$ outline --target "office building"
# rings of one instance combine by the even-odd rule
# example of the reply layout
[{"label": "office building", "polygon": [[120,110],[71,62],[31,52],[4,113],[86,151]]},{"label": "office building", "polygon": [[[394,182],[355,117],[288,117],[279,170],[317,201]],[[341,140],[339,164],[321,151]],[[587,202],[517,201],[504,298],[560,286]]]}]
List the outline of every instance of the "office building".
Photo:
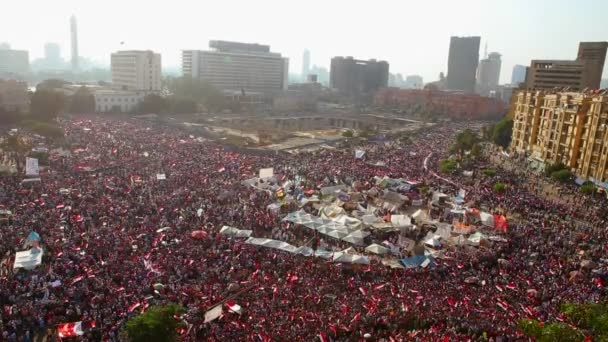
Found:
[{"label": "office building", "polygon": [[205,80],[217,88],[225,91],[252,92],[261,93],[270,96],[287,88],[288,82],[288,59],[283,57],[278,53],[270,52],[270,47],[266,45],[221,41],[210,41],[209,46],[211,50],[207,51],[195,50],[182,50],[182,75]]},{"label": "office building", "polygon": [[161,55],[149,50],[131,50],[115,52],[111,56],[111,62],[112,82],[114,87],[123,90],[129,90],[151,92],[157,92],[161,90]]},{"label": "office building", "polygon": [[5,75],[14,74],[23,75],[29,71],[29,55],[28,51],[20,50],[4,49],[0,49],[0,75]]},{"label": "office building", "polygon": [[302,79],[304,82],[307,78],[310,72],[310,52],[309,50],[305,50],[303,54],[302,75]]},{"label": "office building", "polygon": [[507,104],[499,99],[487,97],[483,97],[476,94],[465,94],[458,92],[443,91],[434,89],[422,89],[424,90],[410,89],[384,88],[377,92],[374,99],[374,103],[379,106],[394,109],[398,109],[404,112],[410,112],[414,114],[424,113],[457,119],[493,119],[503,117],[508,108]]},{"label": "office building", "polygon": [[608,92],[591,91],[587,92],[577,92],[542,90],[521,90],[515,94],[516,98],[513,103],[514,121],[511,149],[527,155],[529,163],[533,166],[542,169],[550,164],[563,163],[581,179],[594,181],[599,185],[606,187],[608,176]]},{"label": "office building", "polygon": [[354,96],[375,93],[378,89],[388,86],[389,72],[389,64],[385,61],[377,61],[374,59],[367,61],[354,59],[353,57],[335,57],[331,59],[330,76],[330,86],[343,94]]},{"label": "office building", "polygon": [[15,111],[24,112],[27,110],[29,102],[28,91],[27,83],[22,81],[12,80],[6,80],[0,79],[0,109],[7,111]]},{"label": "office building", "polygon": [[310,71],[310,74],[313,74],[317,76],[317,82],[325,86],[329,86],[329,82],[330,78],[328,69],[327,68],[315,65],[314,64]]},{"label": "office building", "polygon": [[521,83],[525,82],[526,76],[526,66],[522,65],[515,65],[513,68],[511,80],[511,84],[516,86],[517,85]]},{"label": "office building", "polygon": [[608,42],[580,42],[577,57],[577,61],[580,61],[584,63],[584,70],[583,74],[584,86],[591,89],[596,89],[600,88],[602,74],[606,58],[606,54],[608,47]]},{"label": "office building", "polygon": [[479,58],[480,37],[451,37],[449,52],[448,62],[447,89],[452,90],[457,90],[469,93],[474,93],[476,82],[476,75]]},{"label": "office building", "polygon": [[10,44],[6,42],[2,42],[1,44],[0,42],[0,50],[7,50],[11,49],[11,45]]},{"label": "office building", "polygon": [[405,88],[412,89],[422,89],[424,85],[422,76],[416,75],[408,75],[405,80]]},{"label": "office building", "polygon": [[72,70],[78,70],[79,66],[78,42],[77,25],[76,17],[73,14],[70,19],[71,44],[71,58]]},{"label": "office building", "polygon": [[526,73],[526,87],[534,89],[568,88],[573,91],[584,90],[585,88],[596,89],[600,87],[601,76],[608,46],[608,42],[580,42],[577,60],[532,60],[531,64]]},{"label": "office building", "polygon": [[492,52],[485,58],[480,61],[478,69],[478,75],[477,79],[478,83],[478,89],[480,94],[486,96],[490,95],[491,93],[496,92],[499,82],[501,67],[501,55],[496,52]]}]

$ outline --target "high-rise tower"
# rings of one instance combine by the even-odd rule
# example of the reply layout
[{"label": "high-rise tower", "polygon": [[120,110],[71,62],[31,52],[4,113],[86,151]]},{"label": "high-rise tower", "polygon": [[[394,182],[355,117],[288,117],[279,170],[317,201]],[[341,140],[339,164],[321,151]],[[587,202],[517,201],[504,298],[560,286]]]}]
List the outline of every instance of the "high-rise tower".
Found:
[{"label": "high-rise tower", "polygon": [[310,51],[306,49],[303,54],[302,71],[302,75],[301,75],[303,83],[304,81],[305,83],[307,78],[310,71]]},{"label": "high-rise tower", "polygon": [[71,60],[72,68],[73,70],[77,70],[79,66],[78,63],[79,58],[78,51],[78,46],[77,23],[76,18],[73,14],[70,19],[71,41]]}]

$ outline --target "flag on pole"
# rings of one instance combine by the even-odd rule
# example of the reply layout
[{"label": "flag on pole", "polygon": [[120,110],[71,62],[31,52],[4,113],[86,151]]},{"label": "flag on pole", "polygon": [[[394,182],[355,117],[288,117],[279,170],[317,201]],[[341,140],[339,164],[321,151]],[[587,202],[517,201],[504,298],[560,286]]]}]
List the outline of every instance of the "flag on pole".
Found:
[{"label": "flag on pole", "polygon": [[59,324],[57,328],[58,337],[62,338],[79,336],[83,335],[88,331],[96,327],[95,321],[84,322],[80,321],[76,322]]},{"label": "flag on pole", "polygon": [[242,309],[240,305],[237,304],[231,300],[228,300],[226,303],[227,308],[228,306],[229,311],[231,311],[235,313],[240,314],[242,313]]}]

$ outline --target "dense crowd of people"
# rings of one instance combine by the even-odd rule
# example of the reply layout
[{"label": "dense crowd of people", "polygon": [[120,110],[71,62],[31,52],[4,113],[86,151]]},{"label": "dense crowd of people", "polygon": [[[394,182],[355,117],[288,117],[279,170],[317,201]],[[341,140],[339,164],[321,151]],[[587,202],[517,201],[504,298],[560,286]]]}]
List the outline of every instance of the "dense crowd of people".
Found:
[{"label": "dense crowd of people", "polygon": [[[97,327],[80,338],[85,341],[116,341],[126,320],[153,305],[172,302],[185,307],[188,329],[181,331],[183,340],[239,341],[304,340],[457,341],[484,337],[513,340],[521,336],[516,325],[519,319],[564,320],[557,309],[564,301],[597,301],[604,298],[606,201],[598,197],[581,197],[568,205],[547,199],[520,174],[499,168],[492,178],[477,172],[472,178],[455,173],[441,178],[434,174],[439,158],[445,158],[454,134],[466,124],[440,124],[426,130],[405,146],[396,141],[365,144],[366,160],[355,159],[353,146],[292,154],[263,155],[238,152],[180,129],[143,121],[94,118],[63,122],[71,154],[51,154],[49,166],[42,171],[40,182],[21,183],[22,176],[0,177],[0,206],[13,214],[7,222],[0,222],[0,255],[4,256],[0,281],[0,341],[33,341],[33,337],[66,322],[95,321]],[[264,167],[272,167],[278,180],[304,179],[300,185],[307,191],[317,191],[320,187],[346,183],[363,191],[375,187],[375,176],[411,179],[452,195],[464,188],[469,203],[489,211],[507,213],[511,219],[504,242],[488,248],[450,250],[431,268],[406,269],[386,267],[374,258],[369,266],[343,264],[245,244],[243,240],[218,234],[223,225],[252,230],[252,236],[272,238],[299,245],[319,238],[310,231],[281,221],[285,214],[298,208],[289,205],[276,212],[267,210],[276,195],[242,184]],[[39,234],[44,255],[42,264],[33,270],[11,270],[15,251],[23,250],[26,237],[32,230]],[[242,314],[225,311],[222,318],[204,324],[204,313],[229,297],[243,308]],[[491,189],[496,180],[507,184],[507,192],[499,196]],[[202,229],[209,234],[203,239],[192,239],[189,233]],[[342,247],[349,245],[326,238],[321,243]],[[157,174],[166,174],[166,180],[157,180]]]}]

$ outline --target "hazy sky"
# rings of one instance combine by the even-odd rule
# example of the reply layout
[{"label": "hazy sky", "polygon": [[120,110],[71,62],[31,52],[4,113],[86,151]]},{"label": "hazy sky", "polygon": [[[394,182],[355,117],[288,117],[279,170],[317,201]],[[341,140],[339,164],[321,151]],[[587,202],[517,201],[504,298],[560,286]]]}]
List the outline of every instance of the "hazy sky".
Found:
[{"label": "hazy sky", "polygon": [[13,48],[30,50],[30,60],[42,56],[44,42],[59,42],[64,57],[69,56],[69,16],[74,13],[78,18],[80,55],[108,63],[111,51],[122,49],[151,49],[162,53],[163,66],[179,66],[181,49],[207,49],[209,39],[231,40],[269,44],[272,50],[290,58],[290,73],[300,73],[303,49],[311,50],[311,64],[329,66],[331,56],[351,56],[364,59],[372,58],[388,60],[391,73],[423,75],[425,82],[436,80],[440,71],[446,71],[450,35],[478,35],[482,37],[480,57],[487,42],[489,52],[496,51],[503,55],[501,82],[510,82],[513,64],[528,64],[532,58],[575,59],[579,41],[608,41],[608,0],[377,0],[373,1],[353,0],[220,0],[216,1],[204,0],[106,0],[102,1],[72,0],[3,0],[0,28],[0,41],[9,42]]}]

